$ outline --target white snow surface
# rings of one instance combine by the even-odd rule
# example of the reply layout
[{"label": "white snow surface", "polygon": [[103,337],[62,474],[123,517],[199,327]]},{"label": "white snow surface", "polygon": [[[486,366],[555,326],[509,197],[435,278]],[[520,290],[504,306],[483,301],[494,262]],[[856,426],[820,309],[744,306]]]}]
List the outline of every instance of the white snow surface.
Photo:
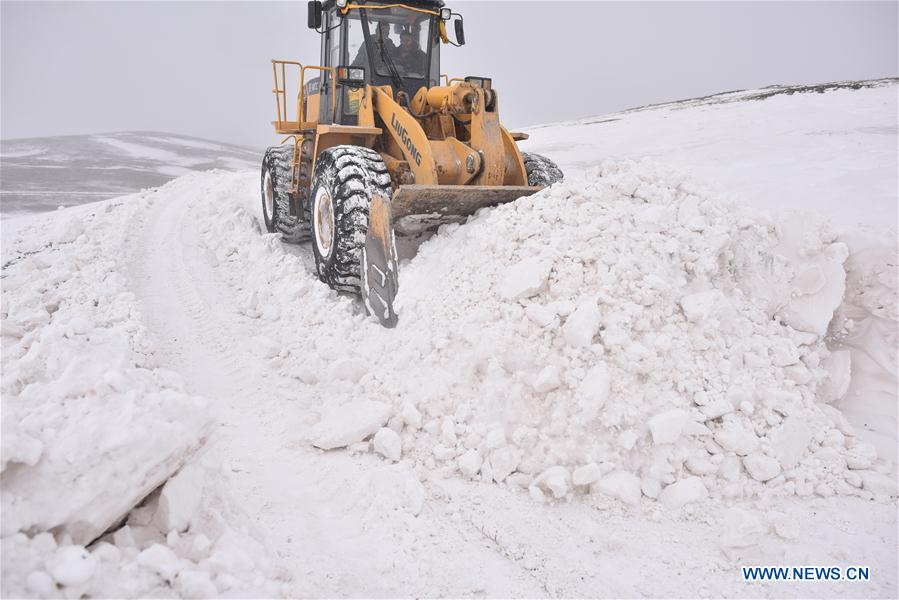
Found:
[{"label": "white snow surface", "polygon": [[[162,163],[166,163],[170,168],[175,166],[182,167],[189,167],[203,161],[183,156],[175,152],[137,143],[130,142],[110,137],[96,136],[93,140],[109,145],[118,150],[134,158],[148,159]],[[183,175],[190,171],[184,168],[184,172],[174,173],[177,175]],[[167,141],[163,137],[162,141]]]},{"label": "white snow surface", "polygon": [[899,183],[896,159],[897,121],[897,79],[880,81],[876,87],[858,89],[828,89],[824,92],[782,93],[761,99],[752,99],[766,90],[750,90],[638,109],[570,122],[525,128],[531,137],[520,145],[523,150],[551,155],[567,175],[584,170],[607,158],[654,158],[690,174],[719,183],[728,190],[739,193],[740,200],[766,210],[800,209],[818,212],[840,227],[862,224],[879,228],[897,226],[896,188]]},{"label": "white snow surface", "polygon": [[[3,244],[2,377],[3,596],[467,596],[894,597],[896,593],[896,237],[811,218],[758,212],[763,186],[742,185],[732,174],[756,165],[726,161],[699,180],[659,153],[651,160],[618,159],[585,141],[564,182],[534,196],[481,212],[465,224],[444,227],[400,267],[399,327],[387,331],[365,316],[359,300],[330,291],[316,279],[308,246],[286,246],[260,226],[257,172],[187,174],[156,190],[41,216],[33,225],[19,223]],[[772,123],[786,115],[813,132],[826,101],[837,129],[878,118],[883,87],[726,105]],[[754,565],[869,565],[875,575],[870,582],[741,582],[739,566]],[[869,161],[872,177],[851,179],[855,207],[881,206],[887,170],[881,155],[794,153],[789,159],[818,186],[807,161]],[[653,144],[673,148],[701,122],[712,123],[702,106],[620,115],[619,127],[664,117]],[[766,184],[798,206],[814,207],[791,174],[776,170]],[[737,156],[742,142],[724,118],[703,135]],[[542,136],[575,142],[586,128],[561,127],[532,129],[532,143]]]}]

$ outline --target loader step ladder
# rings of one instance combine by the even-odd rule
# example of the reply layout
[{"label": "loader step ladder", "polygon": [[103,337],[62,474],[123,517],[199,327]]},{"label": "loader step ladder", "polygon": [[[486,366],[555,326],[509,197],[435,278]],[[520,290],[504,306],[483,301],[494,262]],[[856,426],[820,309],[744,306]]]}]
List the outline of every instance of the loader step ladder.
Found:
[{"label": "loader step ladder", "polygon": [[303,130],[300,137],[294,136],[294,152],[292,164],[291,183],[289,192],[292,199],[291,206],[291,216],[304,216],[304,213],[311,213],[311,205],[308,197],[312,165],[315,134],[314,130]]}]

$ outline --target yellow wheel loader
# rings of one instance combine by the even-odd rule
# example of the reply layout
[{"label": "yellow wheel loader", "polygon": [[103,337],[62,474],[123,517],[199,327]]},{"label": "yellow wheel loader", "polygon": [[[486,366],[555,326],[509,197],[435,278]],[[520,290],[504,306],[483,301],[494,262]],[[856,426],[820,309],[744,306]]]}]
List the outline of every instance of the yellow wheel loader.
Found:
[{"label": "yellow wheel loader", "polygon": [[[515,200],[562,179],[562,172],[546,157],[520,152],[516,144],[528,135],[506,131],[499,121],[499,94],[486,77],[450,78],[440,74],[440,45],[464,45],[463,17],[444,6],[442,0],[407,0],[404,4],[376,1],[327,0],[308,2],[308,26],[321,35],[321,65],[309,65],[283,60],[272,60],[277,117],[273,124],[277,133],[286,136],[280,145],[267,149],[262,166],[262,200],[264,221],[268,232],[280,232],[287,242],[311,239],[319,279],[335,289],[362,294],[367,310],[389,328],[397,323],[393,302],[398,286],[395,234],[418,233],[443,223],[463,220],[481,208]],[[446,31],[451,23],[455,40]]]}]

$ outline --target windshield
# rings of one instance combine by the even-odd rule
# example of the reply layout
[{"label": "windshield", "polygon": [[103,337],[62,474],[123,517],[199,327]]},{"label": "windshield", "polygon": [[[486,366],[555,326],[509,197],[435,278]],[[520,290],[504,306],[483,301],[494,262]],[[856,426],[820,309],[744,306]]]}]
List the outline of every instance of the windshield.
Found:
[{"label": "windshield", "polygon": [[358,9],[349,11],[347,15],[347,52],[353,66],[362,66],[382,77],[391,77],[391,62],[399,76],[405,79],[422,80],[428,76],[429,55],[432,16],[398,7],[379,9]]}]

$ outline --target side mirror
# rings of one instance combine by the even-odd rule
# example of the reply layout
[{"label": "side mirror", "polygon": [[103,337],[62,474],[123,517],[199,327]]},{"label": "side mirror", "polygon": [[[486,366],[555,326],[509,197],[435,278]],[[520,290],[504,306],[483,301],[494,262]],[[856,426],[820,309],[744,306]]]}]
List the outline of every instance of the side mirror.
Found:
[{"label": "side mirror", "polygon": [[307,24],[310,29],[320,29],[322,22],[322,15],[323,11],[321,2],[317,0],[308,1],[307,8]]},{"label": "side mirror", "polygon": [[463,22],[462,18],[457,19],[454,25],[455,28],[456,40],[459,46],[465,45],[465,40]]}]

